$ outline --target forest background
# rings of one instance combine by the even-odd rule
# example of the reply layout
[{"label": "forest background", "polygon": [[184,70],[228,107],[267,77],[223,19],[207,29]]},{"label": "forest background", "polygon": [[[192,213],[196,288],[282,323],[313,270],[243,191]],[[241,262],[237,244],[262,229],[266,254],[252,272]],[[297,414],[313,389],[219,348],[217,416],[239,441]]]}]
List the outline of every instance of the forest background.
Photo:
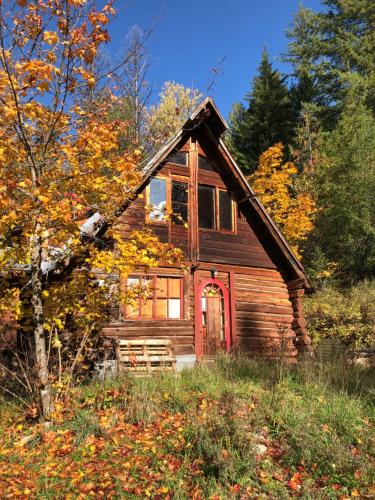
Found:
[{"label": "forest background", "polygon": [[[52,413],[52,383],[61,395],[85,366],[85,356],[94,346],[93,334],[107,320],[102,300],[112,301],[121,291],[109,282],[99,289],[93,279],[98,268],[110,274],[128,275],[138,265],[156,266],[159,258],[178,259],[178,252],[157,242],[151,232],[136,232],[128,244],[120,244],[114,228],[117,207],[130,198],[139,180],[141,164],[184,123],[198,102],[213,90],[222,76],[224,60],[210,70],[206,88],[200,90],[169,81],[161,89],[159,102],[151,105],[152,83],[147,80],[151,57],[147,48],[157,26],[146,31],[134,26],[127,38],[127,46],[115,61],[101,47],[109,41],[108,21],[116,14],[110,3],[98,10],[83,0],[54,4],[47,1],[36,4],[23,0],[2,4],[1,58],[0,87],[2,99],[0,134],[1,140],[0,275],[5,296],[0,299],[0,309],[8,310],[14,304],[25,325],[30,328],[33,359],[22,363],[25,392],[41,394],[44,415]],[[375,166],[375,34],[375,4],[369,0],[324,0],[317,12],[301,6],[290,27],[288,48],[280,57],[289,64],[292,73],[285,75],[274,69],[266,48],[261,55],[259,68],[242,103],[234,103],[225,140],[258,195],[284,233],[296,254],[300,257],[317,292],[304,303],[314,343],[326,336],[337,336],[350,347],[373,347],[375,336]],[[67,256],[62,249],[78,260],[80,270],[68,281],[45,287],[43,266],[59,257],[62,264]],[[83,238],[77,221],[84,216],[100,213],[113,228],[106,238]],[[31,291],[31,313],[15,300],[20,289]],[[77,335],[68,341],[64,337],[65,328],[74,324]],[[22,282],[27,265],[30,270],[30,282]],[[38,377],[30,376],[28,370],[38,368]],[[241,72],[246,80],[246,67],[241,65]],[[121,297],[126,302],[133,297]]]}]

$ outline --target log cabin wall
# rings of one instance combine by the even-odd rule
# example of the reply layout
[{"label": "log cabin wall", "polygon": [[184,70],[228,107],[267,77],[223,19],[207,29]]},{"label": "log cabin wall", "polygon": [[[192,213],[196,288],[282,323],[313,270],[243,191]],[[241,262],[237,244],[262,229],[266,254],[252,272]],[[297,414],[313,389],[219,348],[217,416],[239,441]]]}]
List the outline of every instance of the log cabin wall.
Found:
[{"label": "log cabin wall", "polygon": [[0,316],[0,353],[4,351],[10,351],[14,350],[17,346],[17,322],[10,313]]},{"label": "log cabin wall", "polygon": [[[207,262],[211,262],[244,266],[249,266],[276,269],[277,265],[274,263],[256,234],[254,228],[254,222],[246,214],[241,205],[237,203],[236,195],[234,198],[234,231],[223,231],[199,229],[199,260]],[[215,170],[209,171],[198,168],[198,184],[216,186],[222,189],[227,189],[234,194],[236,190],[233,178],[226,172],[222,170],[218,164],[212,163]],[[198,152],[201,157],[208,158],[206,152],[199,146]]]},{"label": "log cabin wall", "polygon": [[[147,276],[178,277],[183,280],[183,315],[181,319],[127,319],[124,307],[119,306],[119,311],[117,319],[115,319],[103,329],[103,335],[110,339],[125,338],[131,340],[137,339],[164,338],[170,338],[174,353],[180,355],[194,354],[194,294],[191,277],[189,273],[184,273],[179,269],[169,267],[165,268],[152,269]],[[136,272],[133,276],[137,276]]]},{"label": "log cabin wall", "polygon": [[286,283],[279,272],[275,270],[255,268],[235,272],[235,296],[238,349],[246,354],[274,357],[280,355],[293,356],[297,354],[293,341],[295,337],[293,329],[293,309]]},{"label": "log cabin wall", "polygon": [[[158,167],[153,176],[168,179],[170,187],[172,179],[188,183],[189,206],[187,227],[167,221],[159,222],[150,221],[147,215],[147,184],[121,217],[121,230],[124,238],[128,238],[131,231],[148,225],[163,242],[171,242],[183,250],[185,257],[185,271],[171,267],[152,270],[150,274],[161,276],[180,276],[184,282],[184,310],[182,319],[129,319],[120,307],[118,317],[102,331],[107,338],[145,339],[163,337],[170,338],[176,355],[195,354],[197,331],[202,325],[196,313],[197,289],[202,281],[210,277],[212,269],[216,270],[217,278],[228,289],[230,298],[229,317],[225,319],[230,323],[231,345],[238,351],[248,354],[272,357],[282,353],[288,356],[295,356],[297,352],[295,347],[296,331],[300,341],[300,348],[308,337],[304,328],[300,299],[301,292],[296,284],[288,288],[288,283],[291,279],[280,254],[254,212],[249,207],[248,203],[238,203],[244,195],[230,170],[224,165],[215,160],[215,155],[208,145],[194,138],[190,138],[179,144],[178,150],[188,153],[187,165],[178,165],[167,160]],[[198,228],[198,185],[212,186],[232,193],[234,202],[234,226],[232,231]],[[212,168],[198,168],[199,157],[207,159]]]}]

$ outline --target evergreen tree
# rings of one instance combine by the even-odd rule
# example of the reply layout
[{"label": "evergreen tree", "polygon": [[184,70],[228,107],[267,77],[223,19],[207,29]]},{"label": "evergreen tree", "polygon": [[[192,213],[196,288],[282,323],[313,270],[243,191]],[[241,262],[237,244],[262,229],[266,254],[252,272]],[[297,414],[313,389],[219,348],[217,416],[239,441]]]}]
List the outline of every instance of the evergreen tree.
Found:
[{"label": "evergreen tree", "polygon": [[322,147],[322,161],[316,173],[316,187],[319,215],[316,221],[316,229],[309,242],[305,254],[308,266],[317,272],[335,268],[338,277],[346,282],[375,277],[375,118],[363,102],[363,94],[352,90],[346,99],[340,119],[334,130],[326,135]]},{"label": "evergreen tree", "polygon": [[309,9],[301,7],[295,18],[293,26],[288,35],[292,39],[285,60],[293,65],[294,75],[298,81],[298,85],[301,90],[300,100],[316,104],[320,108],[320,113],[326,128],[331,128],[337,122],[347,90],[354,84],[360,87],[365,99],[365,103],[371,110],[375,112],[375,2],[371,0],[322,0],[325,10],[316,13]]},{"label": "evergreen tree", "polygon": [[257,165],[260,154],[278,142],[289,144],[293,127],[293,108],[289,90],[285,83],[285,78],[276,70],[272,68],[267,51],[264,50],[258,71],[258,75],[254,78],[250,92],[245,98],[247,108],[240,104],[235,104],[230,117],[230,128],[228,141],[236,159],[246,174],[253,173]]}]

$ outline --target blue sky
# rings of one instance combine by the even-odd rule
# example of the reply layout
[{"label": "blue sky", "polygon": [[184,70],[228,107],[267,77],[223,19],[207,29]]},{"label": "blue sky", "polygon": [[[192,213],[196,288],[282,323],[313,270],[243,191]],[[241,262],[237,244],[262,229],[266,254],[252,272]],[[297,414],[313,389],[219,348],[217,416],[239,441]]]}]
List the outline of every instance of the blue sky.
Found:
[{"label": "blue sky", "polygon": [[[217,66],[221,59],[226,58],[220,67],[221,72],[217,77],[214,87],[210,92],[225,117],[227,117],[233,103],[241,100],[248,91],[251,79],[255,75],[263,47],[267,47],[273,65],[286,73],[289,68],[277,60],[279,54],[285,50],[288,42],[286,33],[301,0],[202,0],[198,1],[160,0],[119,0],[115,3],[119,13],[110,28],[112,41],[108,49],[113,57],[125,43],[125,37],[131,27],[136,24],[146,29],[153,25],[153,32],[148,42],[149,55],[151,64],[148,77],[153,86],[153,101],[157,100],[162,83],[167,80],[173,80],[182,84],[198,88],[205,94],[213,76],[210,69]],[[315,10],[321,9],[320,0],[304,0],[303,4]]]}]

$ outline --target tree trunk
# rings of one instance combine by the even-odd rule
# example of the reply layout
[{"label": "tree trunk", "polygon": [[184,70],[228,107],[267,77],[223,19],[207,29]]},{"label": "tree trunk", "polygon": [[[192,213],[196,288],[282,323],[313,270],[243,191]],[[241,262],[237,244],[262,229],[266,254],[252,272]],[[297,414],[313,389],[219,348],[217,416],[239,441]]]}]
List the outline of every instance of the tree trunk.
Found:
[{"label": "tree trunk", "polygon": [[32,296],[31,301],[34,330],[35,348],[36,365],[39,383],[42,408],[44,418],[49,419],[53,411],[53,406],[52,389],[49,376],[45,338],[44,331],[44,318],[42,296],[42,247],[41,228],[39,223],[36,223],[35,232],[31,241],[31,276]]}]

